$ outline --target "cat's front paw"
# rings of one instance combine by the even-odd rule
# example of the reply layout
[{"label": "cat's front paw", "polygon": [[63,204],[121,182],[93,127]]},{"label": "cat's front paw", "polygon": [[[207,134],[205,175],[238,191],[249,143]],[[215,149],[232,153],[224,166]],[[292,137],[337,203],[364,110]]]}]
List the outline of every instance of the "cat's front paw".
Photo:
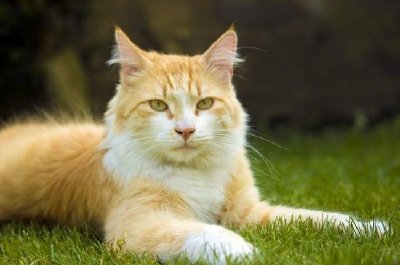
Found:
[{"label": "cat's front paw", "polygon": [[183,251],[192,262],[201,259],[206,260],[212,264],[226,264],[226,259],[240,260],[251,256],[256,250],[252,245],[247,242],[240,236],[220,226],[211,226],[208,228],[200,232],[193,232],[186,240],[183,247]]},{"label": "cat's front paw", "polygon": [[353,221],[349,224],[353,229],[356,235],[360,236],[367,235],[377,234],[378,235],[383,235],[387,233],[390,233],[391,230],[389,225],[387,222],[379,220],[373,220],[369,221]]}]

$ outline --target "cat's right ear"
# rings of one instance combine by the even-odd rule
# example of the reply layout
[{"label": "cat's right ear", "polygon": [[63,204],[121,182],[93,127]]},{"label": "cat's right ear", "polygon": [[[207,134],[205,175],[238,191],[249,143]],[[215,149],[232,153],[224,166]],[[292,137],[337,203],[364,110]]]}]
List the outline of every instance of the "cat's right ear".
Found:
[{"label": "cat's right ear", "polygon": [[235,64],[242,62],[243,60],[238,57],[237,50],[237,46],[238,38],[233,26],[231,26],[218,40],[213,43],[210,47],[201,57],[201,61],[209,67],[212,70],[219,74],[224,82],[230,82],[232,78]]},{"label": "cat's right ear", "polygon": [[115,64],[119,64],[121,68],[121,77],[123,78],[134,74],[142,70],[151,63],[144,55],[145,52],[133,43],[131,41],[128,37],[119,27],[115,27],[115,38],[116,44],[114,50],[113,50],[111,59],[106,62],[110,65]]}]

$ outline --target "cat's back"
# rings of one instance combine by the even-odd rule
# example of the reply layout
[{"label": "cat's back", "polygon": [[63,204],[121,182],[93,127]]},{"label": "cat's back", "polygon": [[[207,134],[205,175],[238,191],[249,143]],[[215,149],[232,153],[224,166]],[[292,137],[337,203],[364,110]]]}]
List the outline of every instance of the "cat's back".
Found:
[{"label": "cat's back", "polygon": [[[104,127],[91,122],[58,124],[51,122],[30,122],[7,126],[0,131],[0,220],[2,212],[17,211],[21,215],[28,217],[41,216],[64,220],[68,219],[67,215],[71,214],[68,209],[61,209],[68,206],[81,203],[87,200],[98,200],[94,198],[89,198],[92,194],[83,190],[90,187],[101,186],[107,180],[102,168],[101,160],[103,153],[99,146],[104,136]],[[77,219],[86,218],[83,209]],[[23,214],[21,209],[28,209]],[[78,193],[82,189],[82,194]]]},{"label": "cat's back", "polygon": [[72,135],[75,134],[97,134],[100,136],[104,136],[104,126],[96,124],[93,122],[69,122],[61,123],[41,121],[34,121],[30,122],[22,122],[4,126],[0,128],[0,141],[5,142],[17,140],[32,139],[37,136],[40,137],[46,135],[51,135],[68,132]]},{"label": "cat's back", "polygon": [[12,163],[17,163],[21,160],[40,156],[52,156],[53,154],[59,156],[66,152],[78,152],[89,147],[98,145],[102,139],[104,134],[104,130],[103,126],[88,122],[78,123],[71,123],[59,124],[52,122],[27,122],[7,126],[0,130],[0,173],[4,162]]}]

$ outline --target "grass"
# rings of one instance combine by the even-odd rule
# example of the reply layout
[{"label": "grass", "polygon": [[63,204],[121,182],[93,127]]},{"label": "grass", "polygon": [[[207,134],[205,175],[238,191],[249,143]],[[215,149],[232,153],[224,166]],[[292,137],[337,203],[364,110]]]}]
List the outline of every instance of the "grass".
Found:
[{"label": "grass", "polygon": [[[257,179],[262,195],[272,203],[311,208],[346,212],[365,219],[378,218],[390,222],[393,230],[392,234],[379,237],[375,235],[356,237],[349,231],[340,231],[328,226],[320,230],[305,222],[287,226],[277,223],[264,226],[252,226],[238,232],[257,247],[261,253],[250,264],[400,264],[400,119],[365,132],[357,132],[351,131],[330,133],[314,136],[298,134],[292,134],[278,137],[277,141],[285,150],[256,137],[252,143],[271,161],[267,163],[255,153],[251,152]],[[145,255],[140,257],[131,253],[115,252],[109,251],[100,241],[96,234],[87,229],[82,231],[73,228],[61,226],[46,226],[35,223],[12,222],[0,225],[0,264],[158,264],[155,260]],[[184,264],[184,259],[177,263]]]}]

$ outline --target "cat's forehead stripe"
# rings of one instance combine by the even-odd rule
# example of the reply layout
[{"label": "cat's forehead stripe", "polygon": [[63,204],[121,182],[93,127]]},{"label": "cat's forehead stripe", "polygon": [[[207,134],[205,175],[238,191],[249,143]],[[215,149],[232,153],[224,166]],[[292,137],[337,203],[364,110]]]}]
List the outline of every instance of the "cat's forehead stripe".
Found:
[{"label": "cat's forehead stripe", "polygon": [[197,94],[199,97],[202,95],[202,91],[201,87],[200,80],[196,80],[196,84]]},{"label": "cat's forehead stripe", "polygon": [[161,88],[162,86],[163,97],[165,98],[167,95],[167,86],[165,84],[162,84]]},{"label": "cat's forehead stripe", "polygon": [[194,78],[191,71],[187,71],[187,73],[181,73],[173,74],[164,72],[165,77],[165,81],[161,84],[162,92],[163,96],[165,97],[170,94],[175,94],[173,93],[179,90],[180,95],[182,93],[200,97],[202,93],[201,84],[201,80]]},{"label": "cat's forehead stripe", "polygon": [[192,72],[192,68],[189,62],[188,64],[188,89],[189,93],[192,93],[192,81],[193,83],[192,77],[193,79]]},{"label": "cat's forehead stripe", "polygon": [[172,90],[174,87],[174,83],[171,79],[171,75],[166,72],[165,74],[166,74],[167,79],[170,90]]}]

